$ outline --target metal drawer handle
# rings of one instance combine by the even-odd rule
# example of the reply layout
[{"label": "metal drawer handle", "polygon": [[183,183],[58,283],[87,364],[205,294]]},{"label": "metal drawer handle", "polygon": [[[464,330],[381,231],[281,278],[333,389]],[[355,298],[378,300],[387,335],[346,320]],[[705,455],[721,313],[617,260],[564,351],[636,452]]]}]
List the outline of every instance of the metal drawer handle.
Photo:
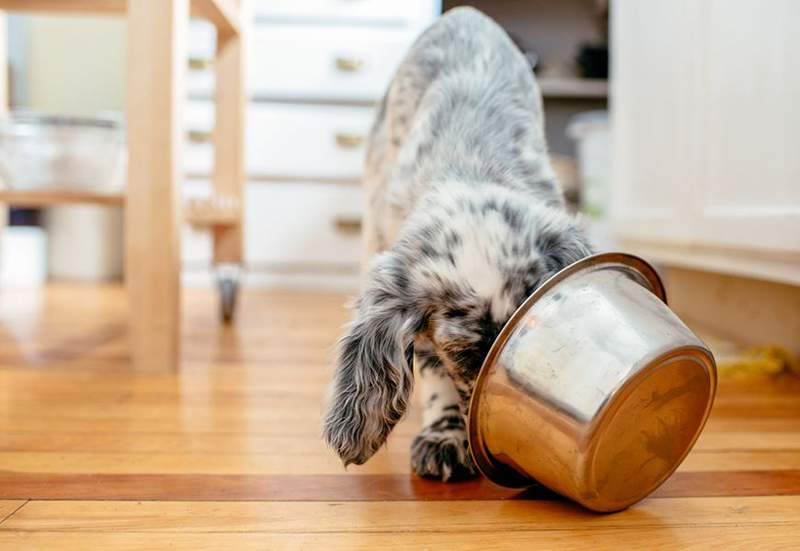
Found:
[{"label": "metal drawer handle", "polygon": [[351,235],[360,234],[362,227],[362,221],[360,217],[356,216],[341,215],[334,218],[334,225],[337,231],[340,233]]},{"label": "metal drawer handle", "polygon": [[188,69],[198,71],[207,70],[213,67],[213,59],[198,57],[191,57],[188,61]]},{"label": "metal drawer handle", "polygon": [[364,61],[360,59],[356,58],[346,57],[336,57],[335,62],[337,69],[343,72],[357,72],[361,70],[364,65]]},{"label": "metal drawer handle", "polygon": [[364,138],[362,135],[347,133],[345,132],[335,133],[335,139],[336,143],[339,147],[344,148],[352,149],[360,147],[364,142]]},{"label": "metal drawer handle", "polygon": [[211,131],[195,130],[189,130],[186,134],[188,140],[193,143],[211,143],[213,135]]}]

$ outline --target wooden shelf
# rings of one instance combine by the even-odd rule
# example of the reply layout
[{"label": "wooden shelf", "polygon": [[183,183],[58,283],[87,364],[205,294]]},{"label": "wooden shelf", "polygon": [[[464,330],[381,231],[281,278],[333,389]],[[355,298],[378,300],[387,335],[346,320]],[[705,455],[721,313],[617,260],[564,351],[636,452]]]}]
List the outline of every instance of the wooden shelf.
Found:
[{"label": "wooden shelf", "polygon": [[[0,10],[15,12],[44,12],[114,14],[125,14],[127,7],[127,0],[0,0]],[[238,3],[234,0],[191,0],[192,15],[208,20],[215,25],[222,39],[235,35],[239,32],[239,22]]]},{"label": "wooden shelf", "polygon": [[64,189],[54,188],[42,190],[22,190],[0,189],[0,202],[11,206],[33,208],[65,204],[93,204],[109,206],[122,206],[124,202],[124,192],[100,192],[88,190]]},{"label": "wooden shelf", "polygon": [[608,81],[603,79],[564,78],[541,77],[538,81],[542,94],[546,98],[606,98],[608,95]]},{"label": "wooden shelf", "polygon": [[198,199],[191,199],[186,202],[184,208],[184,218],[187,223],[197,226],[224,226],[237,224],[241,216],[241,205],[237,198],[221,196],[211,196],[213,197]]}]

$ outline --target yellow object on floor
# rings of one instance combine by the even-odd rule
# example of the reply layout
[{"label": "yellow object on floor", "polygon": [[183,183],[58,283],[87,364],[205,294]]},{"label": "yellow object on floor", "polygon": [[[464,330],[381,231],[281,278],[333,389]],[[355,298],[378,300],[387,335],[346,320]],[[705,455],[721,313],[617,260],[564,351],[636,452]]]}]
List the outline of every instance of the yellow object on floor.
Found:
[{"label": "yellow object on floor", "polygon": [[719,376],[726,378],[745,378],[777,375],[789,370],[800,376],[800,363],[793,353],[783,348],[775,346],[761,346],[747,349],[735,355],[718,358],[717,365]]}]

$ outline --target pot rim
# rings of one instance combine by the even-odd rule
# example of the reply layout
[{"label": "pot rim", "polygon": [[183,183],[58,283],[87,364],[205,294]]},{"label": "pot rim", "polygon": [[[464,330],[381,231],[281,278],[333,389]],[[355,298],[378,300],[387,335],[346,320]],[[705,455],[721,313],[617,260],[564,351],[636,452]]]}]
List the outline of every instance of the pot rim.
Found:
[{"label": "pot rim", "polygon": [[468,410],[468,440],[470,453],[476,466],[481,474],[491,481],[506,487],[523,488],[536,484],[533,479],[523,477],[507,467],[494,463],[483,443],[483,439],[478,429],[477,414],[481,394],[489,373],[503,348],[520,321],[539,299],[564,280],[579,274],[600,269],[623,269],[630,270],[642,277],[641,283],[646,283],[650,291],[667,305],[666,293],[660,277],[652,266],[640,257],[631,254],[619,252],[607,252],[587,256],[567,266],[550,277],[531,294],[517,309],[504,326],[492,345],[483,363],[475,382]]}]

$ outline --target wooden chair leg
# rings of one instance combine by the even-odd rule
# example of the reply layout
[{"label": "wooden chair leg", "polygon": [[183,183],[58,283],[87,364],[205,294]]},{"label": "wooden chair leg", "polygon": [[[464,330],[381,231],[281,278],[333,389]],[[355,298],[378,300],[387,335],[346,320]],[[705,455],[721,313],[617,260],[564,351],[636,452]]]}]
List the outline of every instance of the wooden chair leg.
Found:
[{"label": "wooden chair leg", "polygon": [[125,221],[126,278],[129,298],[132,358],[135,368],[145,370],[175,370],[178,364],[180,327],[180,295],[179,186],[182,175],[180,156],[182,145],[182,107],[185,100],[184,71],[190,0],[128,0],[128,60],[127,113],[129,160]]},{"label": "wooden chair leg", "polygon": [[240,34],[236,36],[219,36],[215,65],[217,73],[215,98],[216,106],[216,121],[214,134],[215,152],[215,165],[213,175],[213,187],[216,195],[236,200],[240,206],[240,215],[237,223],[214,227],[214,263],[230,263],[241,264],[243,257],[243,238],[242,221],[245,174],[245,151],[246,84],[245,80],[246,52],[248,41],[246,20],[248,12],[245,0],[241,0],[241,11]]}]

